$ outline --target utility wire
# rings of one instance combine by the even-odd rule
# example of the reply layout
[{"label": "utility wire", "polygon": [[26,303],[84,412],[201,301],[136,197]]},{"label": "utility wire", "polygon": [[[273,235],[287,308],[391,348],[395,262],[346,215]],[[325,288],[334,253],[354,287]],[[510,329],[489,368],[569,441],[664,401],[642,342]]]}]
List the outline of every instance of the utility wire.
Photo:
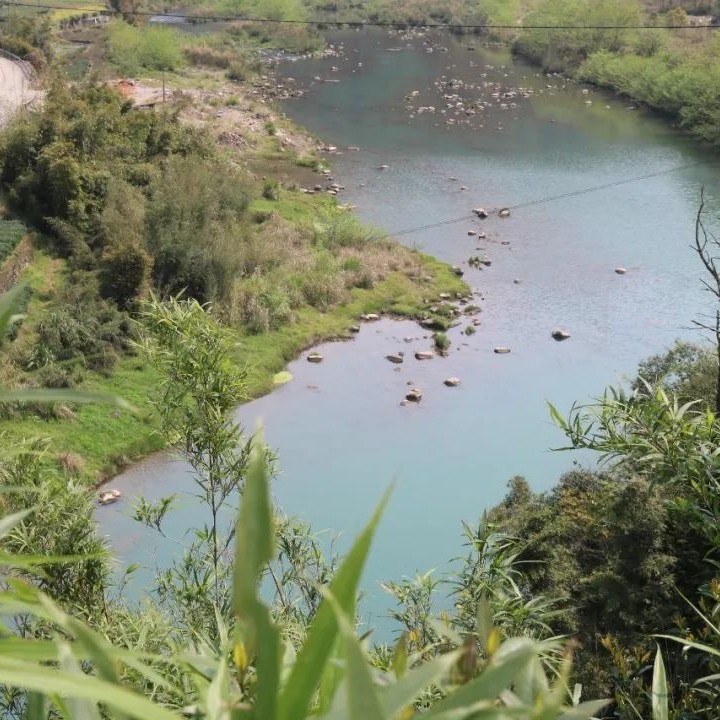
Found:
[{"label": "utility wire", "polygon": [[99,11],[93,6],[36,4],[31,2],[5,2],[9,6],[51,10],[85,10],[99,14],[176,19],[187,21],[204,22],[210,21],[227,22],[239,21],[274,24],[357,27],[374,27],[398,29],[441,29],[488,30],[637,30],[688,30],[719,29],[720,25],[707,24],[699,25],[666,25],[662,26],[645,24],[627,25],[549,25],[545,24],[523,25],[485,23],[470,24],[462,23],[421,23],[415,24],[397,21],[362,21],[327,19],[287,19],[222,15],[189,16],[181,13],[166,13],[136,10],[121,11],[107,8]]},{"label": "utility wire", "polygon": [[[532,200],[503,208],[509,210],[517,210],[532,206],[591,193],[610,188],[659,177],[683,170],[707,164],[704,160],[676,166],[671,168],[602,184],[560,194]],[[394,237],[401,236],[454,224],[473,219],[477,216],[471,213],[464,216],[421,226],[408,228],[389,233]]]}]

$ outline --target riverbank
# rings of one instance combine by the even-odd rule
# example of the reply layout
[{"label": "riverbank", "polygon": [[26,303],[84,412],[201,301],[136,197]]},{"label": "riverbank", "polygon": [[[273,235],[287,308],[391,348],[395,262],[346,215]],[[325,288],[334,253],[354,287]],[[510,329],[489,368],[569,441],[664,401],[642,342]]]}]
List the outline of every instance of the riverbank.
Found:
[{"label": "riverbank", "polygon": [[[450,323],[449,315],[435,306],[442,298],[470,298],[468,287],[448,266],[418,252],[406,249],[353,220],[349,210],[340,210],[336,195],[341,192],[320,152],[321,145],[255,94],[253,86],[228,83],[221,74],[190,72],[174,83],[174,77],[166,82],[164,110],[180,111],[181,121],[208,134],[228,163],[240,163],[251,174],[255,197],[248,208],[249,216],[264,230],[256,253],[285,253],[286,244],[295,247],[290,261],[314,264],[305,271],[319,299],[332,292],[322,303],[313,297],[275,317],[253,304],[255,315],[240,314],[231,307],[218,307],[219,316],[237,333],[237,365],[247,370],[247,400],[256,398],[273,390],[274,376],[303,351],[322,341],[352,338],[360,316],[370,313],[388,316],[432,320],[441,328]],[[130,348],[122,352],[113,366],[99,370],[84,369],[74,389],[109,393],[124,398],[138,410],[136,414],[103,405],[61,405],[41,412],[11,411],[0,423],[5,442],[19,446],[26,438],[44,438],[47,458],[70,476],[76,476],[91,485],[101,484],[131,462],[163,447],[152,412],[151,398],[157,379],[152,369]],[[48,250],[39,253],[26,274],[33,291],[24,322],[10,350],[11,360],[6,356],[7,376],[14,384],[38,384],[36,372],[24,369],[37,341],[38,328],[63,292],[70,291],[71,266]],[[147,77],[140,82],[117,87],[138,105],[162,103],[162,90],[157,81]],[[346,236],[358,247],[319,250],[312,246],[318,242],[328,243],[326,224],[341,243]],[[324,257],[330,275],[317,275],[316,260]],[[338,268],[334,271],[333,253],[339,253]],[[238,307],[249,308],[252,297]]]}]

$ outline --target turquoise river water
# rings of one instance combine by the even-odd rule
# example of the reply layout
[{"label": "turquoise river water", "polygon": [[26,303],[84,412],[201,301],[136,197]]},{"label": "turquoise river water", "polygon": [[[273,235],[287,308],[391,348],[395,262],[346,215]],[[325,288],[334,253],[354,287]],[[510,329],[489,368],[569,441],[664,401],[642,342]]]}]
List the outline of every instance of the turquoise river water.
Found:
[{"label": "turquoise river water", "polygon": [[[365,325],[355,341],[322,345],[323,364],[310,364],[302,357],[289,365],[295,379],[268,396],[239,408],[238,417],[250,429],[261,419],[269,442],[278,453],[280,471],[272,489],[283,511],[306,518],[318,530],[340,535],[340,550],[367,519],[388,485],[396,483],[364,580],[364,608],[374,624],[382,624],[389,601],[379,582],[433,568],[445,573],[450,559],[462,553],[461,520],[476,521],[484,509],[502,499],[510,477],[523,474],[536,490],[547,489],[580,458],[550,450],[564,442],[548,418],[547,400],[566,411],[575,400],[585,401],[631,376],[639,360],[682,337],[696,337],[690,325],[709,300],[700,290],[700,267],[690,248],[701,187],[712,202],[718,200],[718,167],[711,155],[658,119],[624,101],[538,72],[502,51],[434,37],[433,43],[379,33],[347,31],[332,39],[341,52],[329,58],[280,63],[278,76],[306,93],[282,105],[289,116],[343,153],[330,156],[334,179],[346,187],[340,199],[355,204],[360,218],[393,233],[470,215],[471,208],[518,206],[507,219],[470,220],[400,235],[398,239],[453,264],[463,264],[470,255],[483,254],[493,263],[481,272],[465,266],[465,278],[482,297],[482,324],[471,338],[453,329],[450,357],[393,366],[383,358],[388,352],[428,348],[427,333],[413,323],[388,321]],[[130,468],[111,483],[125,494],[123,502],[98,510],[97,517],[122,563],[162,564],[177,545],[160,543],[129,518],[132,497],[142,494],[151,499],[192,490],[184,464],[162,452]],[[186,495],[171,521],[172,534],[178,539],[198,520],[195,501]],[[420,406],[399,406],[409,380],[426,393]],[[650,177],[549,201],[534,202],[641,176]],[[566,328],[573,337],[559,344],[549,337],[554,327]],[[446,389],[443,379],[457,375],[462,386]],[[512,348],[507,356],[492,353],[498,344]],[[469,99],[485,108],[466,115]],[[141,572],[135,581],[137,593],[149,576]],[[485,241],[468,235],[470,229],[487,232]]]}]

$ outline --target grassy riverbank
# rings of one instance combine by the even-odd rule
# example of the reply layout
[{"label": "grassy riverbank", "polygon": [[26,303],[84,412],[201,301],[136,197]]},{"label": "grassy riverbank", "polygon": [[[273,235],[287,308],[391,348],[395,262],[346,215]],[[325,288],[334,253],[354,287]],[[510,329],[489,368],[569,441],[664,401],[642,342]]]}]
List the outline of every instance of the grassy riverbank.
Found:
[{"label": "grassy riverbank", "polygon": [[[78,474],[91,483],[102,481],[130,462],[162,447],[162,439],[156,431],[150,400],[157,382],[156,374],[140,356],[127,353],[109,373],[90,373],[77,389],[114,394],[125,399],[139,410],[137,414],[104,405],[84,405],[71,408],[56,407],[54,412],[14,416],[0,421],[0,431],[7,446],[18,447],[26,438],[42,438],[48,441],[48,455],[74,474]],[[467,289],[463,281],[456,277],[447,266],[426,256],[417,256],[429,281],[418,282],[396,272],[370,290],[355,289],[349,302],[324,313],[308,308],[299,313],[294,322],[275,331],[257,335],[238,332],[235,359],[239,367],[247,369],[247,400],[253,399],[273,390],[273,377],[304,350],[321,341],[354,337],[349,328],[357,323],[360,314],[375,313],[418,318],[427,316],[427,300],[444,293],[465,295]],[[42,256],[29,272],[39,277],[48,268],[49,258]],[[29,310],[28,322],[33,323],[36,313],[43,312],[40,302]]]},{"label": "grassy riverbank", "polygon": [[[720,146],[720,35],[713,29],[692,29],[697,25],[706,25],[713,22],[712,12],[720,13],[716,3],[685,3],[689,11],[698,9],[702,14],[695,16],[687,14],[681,6],[666,12],[659,12],[656,3],[643,3],[630,0],[606,0],[596,3],[584,3],[577,0],[542,0],[524,19],[525,24],[542,26],[563,25],[619,27],[617,30],[529,30],[518,33],[513,45],[515,51],[548,71],[561,72],[579,80],[607,88],[663,114],[689,133],[714,146]],[[650,25],[650,29],[638,30],[627,26]],[[669,25],[676,29],[661,29]]]},{"label": "grassy riverbank", "polygon": [[[165,295],[181,292],[205,302],[237,338],[235,361],[247,371],[247,399],[272,391],[274,375],[303,350],[322,340],[349,337],[360,315],[369,312],[432,320],[441,328],[451,321],[429,311],[440,295],[468,297],[468,287],[446,266],[396,243],[380,231],[363,226],[336,198],[338,191],[316,142],[263,99],[263,77],[233,81],[201,53],[199,62],[165,75],[165,103],[157,71],[148,68],[134,84],[116,83],[111,62],[103,66],[106,83],[82,82],[70,90],[60,78],[52,82],[43,108],[20,119],[2,137],[4,163],[1,174],[10,214],[22,216],[35,239],[36,255],[23,279],[29,286],[24,317],[0,354],[0,372],[5,386],[59,388],[108,393],[124,398],[138,409],[137,415],[111,406],[4,407],[0,427],[6,444],[19,447],[26,438],[44,438],[48,460],[91,484],[103,481],[129,462],[161,447],[150,402],[158,379],[134,348],[134,317],[149,289]],[[95,39],[101,44],[114,29],[99,28]],[[36,132],[41,127],[53,128],[47,135]]]}]

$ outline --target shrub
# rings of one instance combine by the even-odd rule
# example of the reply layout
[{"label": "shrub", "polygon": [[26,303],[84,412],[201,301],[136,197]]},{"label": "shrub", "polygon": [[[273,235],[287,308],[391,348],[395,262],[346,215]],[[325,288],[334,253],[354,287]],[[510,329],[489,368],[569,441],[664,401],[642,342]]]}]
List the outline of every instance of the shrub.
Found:
[{"label": "shrub", "polygon": [[277,181],[271,180],[265,180],[263,184],[262,195],[264,198],[273,201],[279,200],[280,196],[280,185]]},{"label": "shrub", "polygon": [[[128,317],[109,302],[98,296],[97,282],[93,276],[85,273],[74,273],[48,310],[44,314],[37,326],[37,341],[28,362],[29,367],[41,367],[57,362],[76,360],[92,369],[103,370],[112,366],[117,358],[116,350],[127,349],[130,333],[130,325]],[[59,372],[55,369],[46,371],[53,382],[61,382]]]},{"label": "shrub", "polygon": [[227,69],[226,75],[229,80],[237,82],[242,82],[248,80],[251,74],[251,71],[248,65],[242,60],[234,60],[229,65]]},{"label": "shrub", "polygon": [[447,335],[443,332],[437,332],[433,334],[433,338],[435,346],[439,351],[444,352],[448,350],[451,346],[451,342]]},{"label": "shrub", "polygon": [[173,157],[167,163],[162,177],[153,186],[147,208],[147,238],[148,248],[154,258],[153,279],[161,293],[174,295],[182,291],[202,301],[223,300],[228,297],[235,277],[242,271],[241,249],[249,231],[246,215],[251,190],[250,181],[241,171],[226,163],[194,157]]},{"label": "shrub", "polygon": [[240,325],[253,334],[258,334],[277,329],[290,320],[292,316],[289,296],[286,290],[273,279],[269,280],[257,274],[252,278],[239,284],[234,294],[233,302],[234,310],[233,314],[234,322]]}]

